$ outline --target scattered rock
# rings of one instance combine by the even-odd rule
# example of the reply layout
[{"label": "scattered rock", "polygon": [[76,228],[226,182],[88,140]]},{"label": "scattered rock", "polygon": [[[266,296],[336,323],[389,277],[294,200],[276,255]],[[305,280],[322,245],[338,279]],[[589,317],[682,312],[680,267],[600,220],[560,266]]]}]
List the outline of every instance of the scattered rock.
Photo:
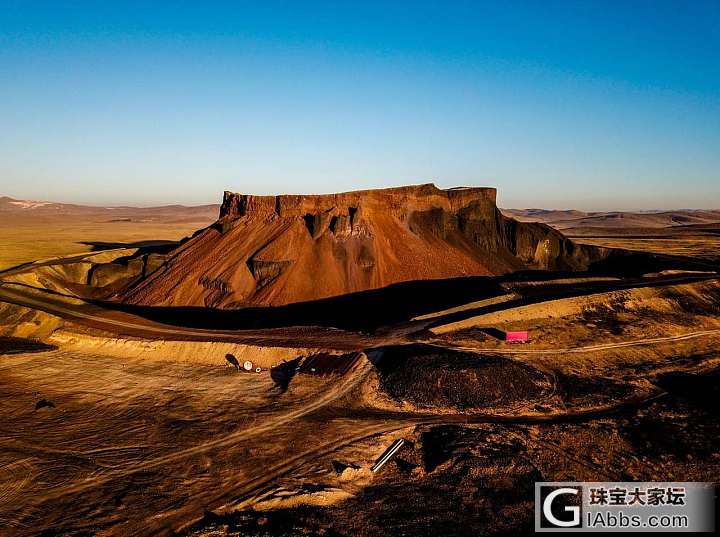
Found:
[{"label": "scattered rock", "polygon": [[36,403],[35,408],[37,410],[44,408],[55,408],[56,405],[52,402],[45,399],[41,399]]}]

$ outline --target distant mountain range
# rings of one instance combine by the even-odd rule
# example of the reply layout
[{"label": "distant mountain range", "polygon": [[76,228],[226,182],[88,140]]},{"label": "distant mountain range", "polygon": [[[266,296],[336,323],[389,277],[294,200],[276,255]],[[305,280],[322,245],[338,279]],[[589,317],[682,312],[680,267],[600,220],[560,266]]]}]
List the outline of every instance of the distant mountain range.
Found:
[{"label": "distant mountain range", "polygon": [[629,212],[623,211],[593,212],[585,212],[574,210],[516,209],[502,209],[503,213],[520,221],[545,223],[557,229],[575,233],[579,231],[600,230],[604,229],[610,231],[622,229],[646,230],[685,226],[706,226],[720,223],[720,210],[695,210],[691,209]]},{"label": "distant mountain range", "polygon": [[[547,224],[559,230],[564,230],[572,234],[584,234],[588,232],[597,232],[603,229],[616,231],[621,229],[648,230],[682,226],[694,226],[703,227],[707,225],[720,224],[720,210],[705,210],[683,209],[678,210],[585,212],[577,210],[552,210],[534,208],[530,209],[500,209],[503,214],[523,222],[538,222]],[[92,206],[31,200],[23,200],[2,196],[0,200],[0,213],[31,216],[62,215],[84,215],[111,220],[160,219],[172,219],[172,221],[182,221],[187,219],[206,218],[215,219],[219,216],[220,204],[211,204],[195,206],[185,206],[177,204],[152,207],[136,207],[124,206],[112,207]]]},{"label": "distant mountain range", "polygon": [[30,200],[20,200],[4,196],[0,200],[0,215],[18,217],[28,217],[41,218],[53,216],[85,216],[95,220],[100,219],[108,221],[152,221],[177,222],[197,220],[199,218],[213,220],[218,217],[220,204],[213,204],[194,206],[171,205],[152,207],[131,207],[127,206],[111,207],[90,206]]}]

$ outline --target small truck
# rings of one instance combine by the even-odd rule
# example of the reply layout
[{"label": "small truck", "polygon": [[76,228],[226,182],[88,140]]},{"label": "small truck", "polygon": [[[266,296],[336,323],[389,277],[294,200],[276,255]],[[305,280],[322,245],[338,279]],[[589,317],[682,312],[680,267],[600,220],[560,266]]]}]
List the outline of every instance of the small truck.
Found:
[{"label": "small truck", "polygon": [[504,341],[512,343],[527,343],[529,339],[528,331],[505,331],[504,334]]}]

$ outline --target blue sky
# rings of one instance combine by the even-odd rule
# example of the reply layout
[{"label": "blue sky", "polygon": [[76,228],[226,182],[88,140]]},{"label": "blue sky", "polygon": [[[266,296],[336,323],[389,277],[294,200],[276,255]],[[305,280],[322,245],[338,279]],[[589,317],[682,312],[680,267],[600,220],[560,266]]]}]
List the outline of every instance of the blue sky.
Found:
[{"label": "blue sky", "polygon": [[0,5],[0,193],[16,197],[99,204],[216,203],[225,189],[254,193],[318,193],[434,181],[438,186],[473,185],[497,186],[502,206],[591,209],[720,208],[720,1],[533,2],[272,2],[52,2],[4,0]]}]

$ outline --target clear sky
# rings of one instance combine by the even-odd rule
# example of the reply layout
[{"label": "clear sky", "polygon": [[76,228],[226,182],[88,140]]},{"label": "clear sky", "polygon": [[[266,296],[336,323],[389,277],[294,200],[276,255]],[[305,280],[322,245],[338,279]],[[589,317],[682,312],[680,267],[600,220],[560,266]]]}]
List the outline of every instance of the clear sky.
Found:
[{"label": "clear sky", "polygon": [[216,203],[225,189],[254,193],[318,193],[434,181],[438,186],[475,185],[497,186],[501,206],[593,209],[720,208],[720,0],[641,1],[409,1],[247,2],[0,1],[0,196],[100,204]]}]

